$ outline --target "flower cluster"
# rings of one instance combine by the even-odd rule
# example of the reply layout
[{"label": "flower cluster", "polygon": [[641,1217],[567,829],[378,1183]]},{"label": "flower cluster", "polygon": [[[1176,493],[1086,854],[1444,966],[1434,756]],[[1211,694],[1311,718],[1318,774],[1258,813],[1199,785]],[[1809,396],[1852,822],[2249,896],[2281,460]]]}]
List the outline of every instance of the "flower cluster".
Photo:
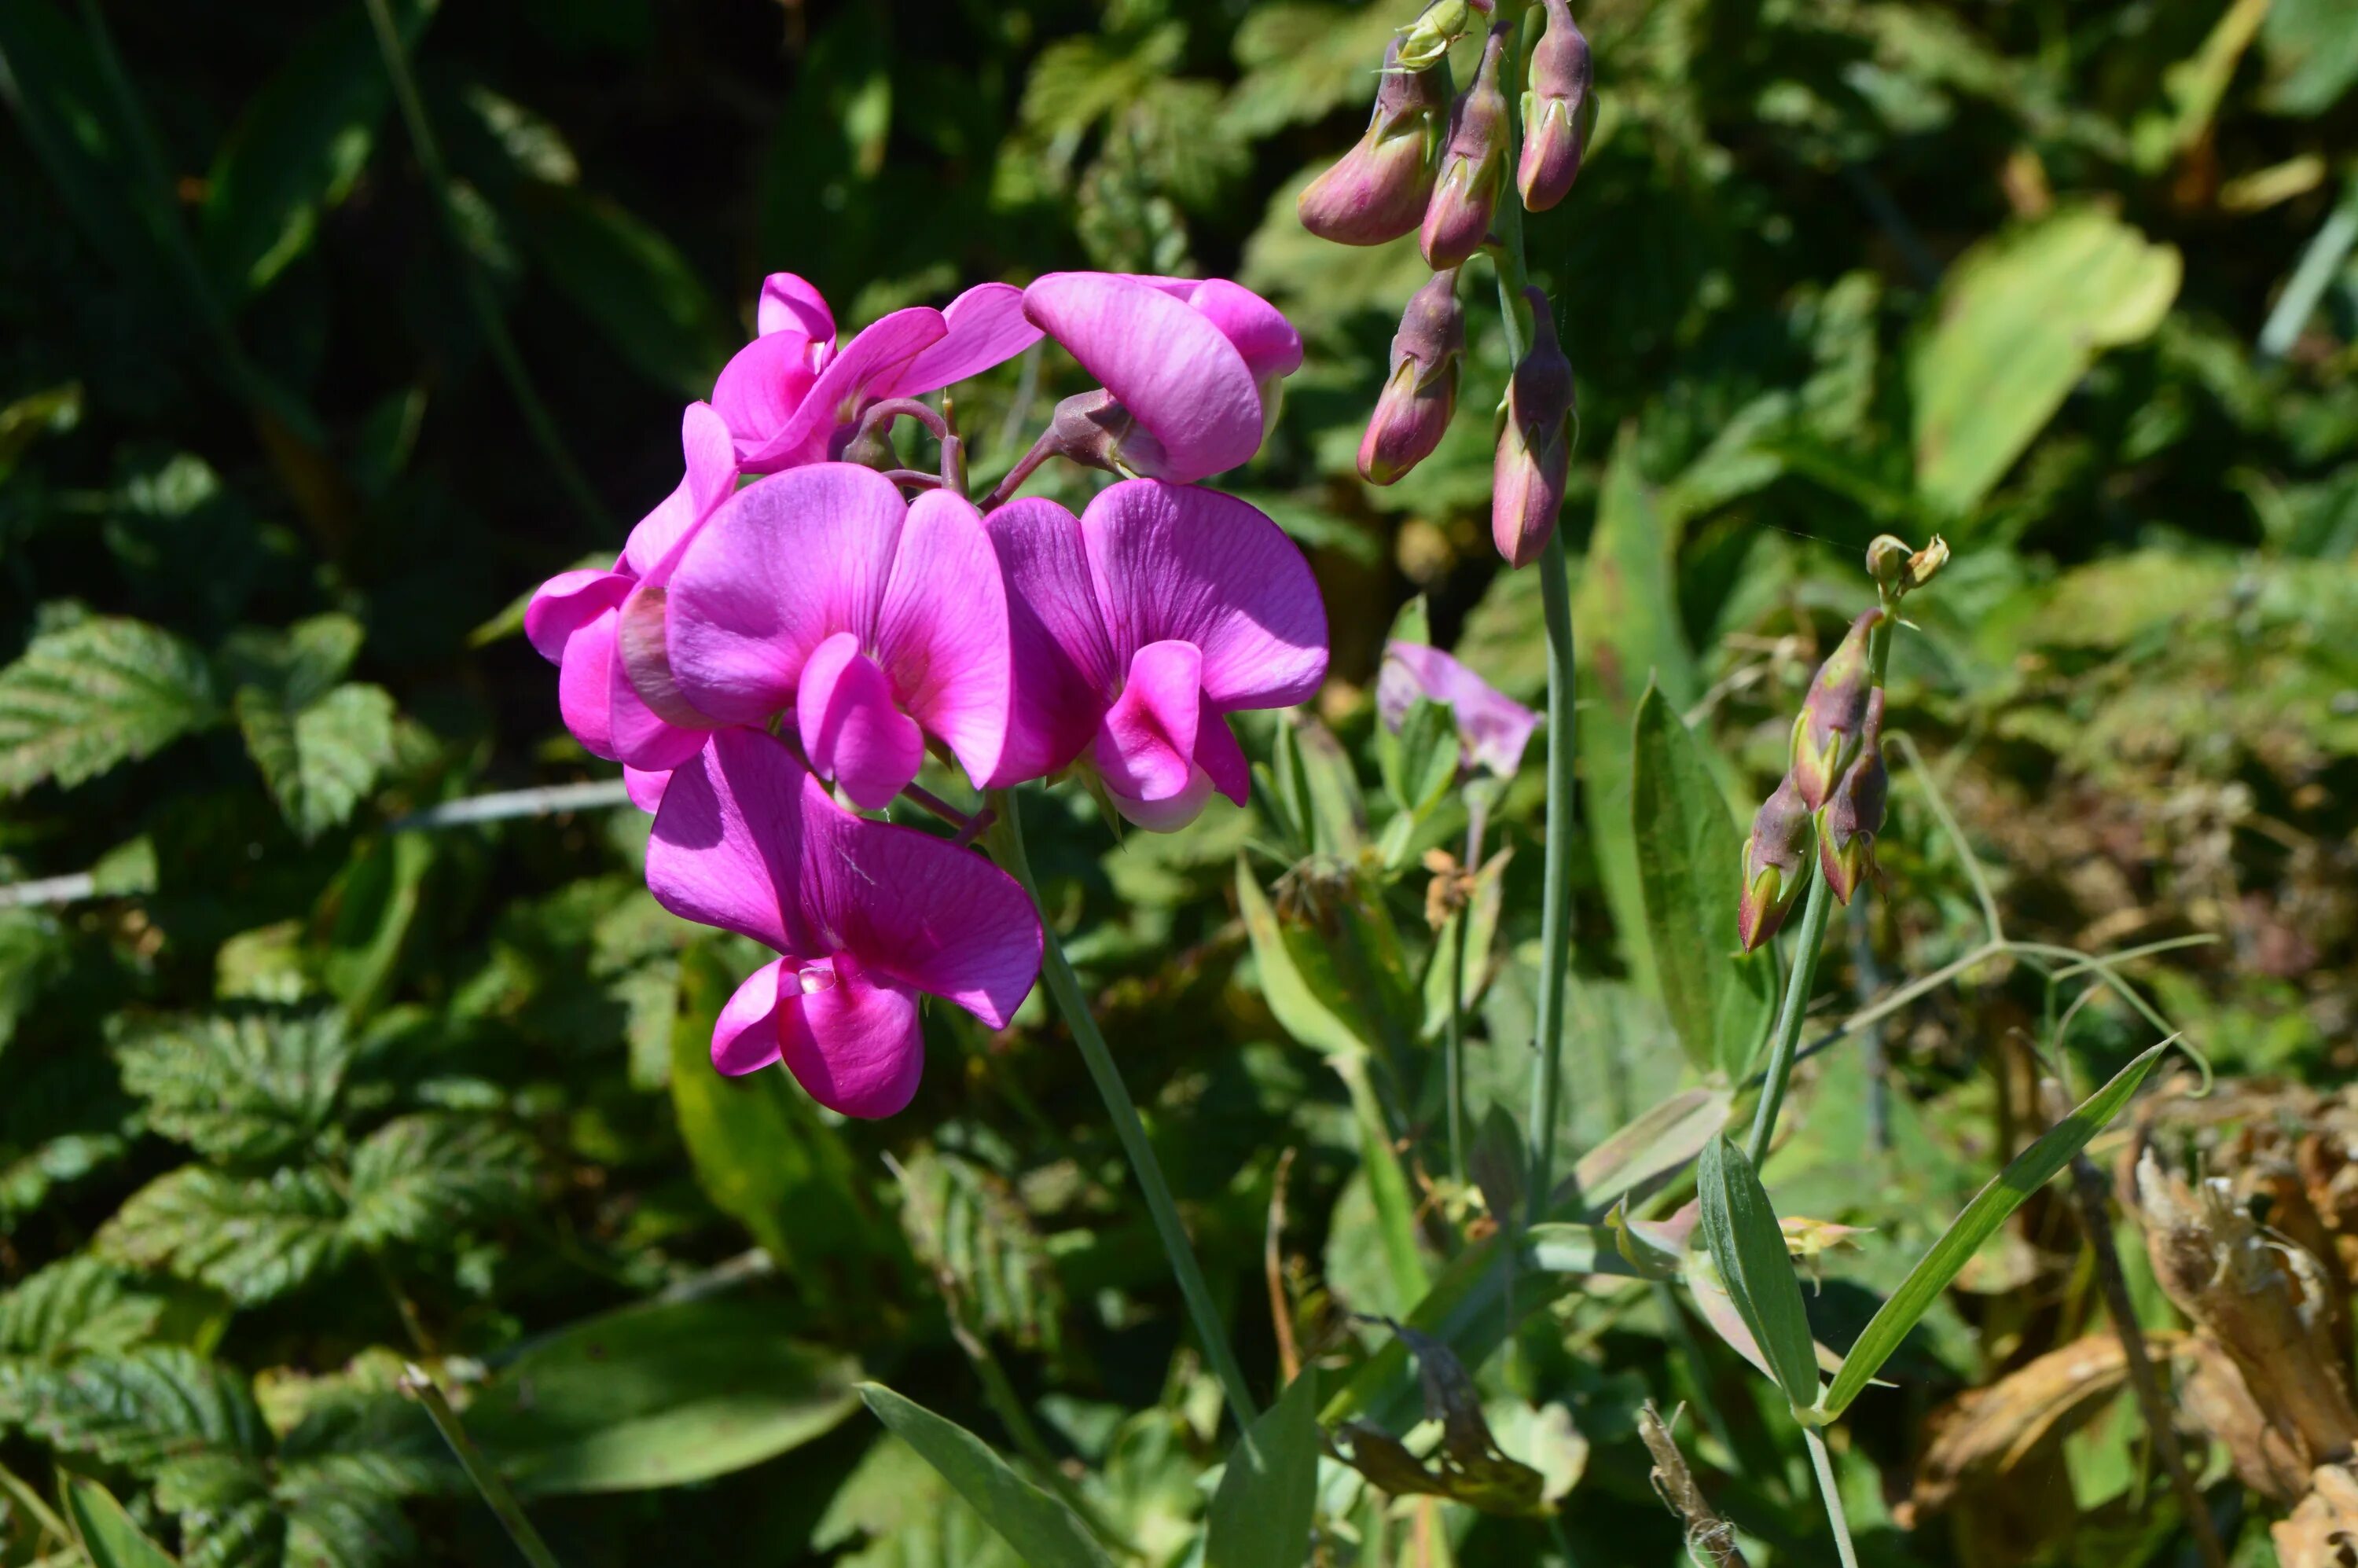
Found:
[{"label": "flower cluster", "polygon": [[[1249,773],[1226,714],[1303,701],[1324,679],[1327,643],[1324,606],[1305,560],[1272,521],[1244,503],[1195,484],[1254,456],[1277,414],[1280,382],[1301,363],[1300,338],[1272,306],[1228,282],[1069,273],[969,289],[943,309],[901,309],[841,342],[825,299],[804,279],[781,273],[763,287],[756,335],[683,417],[683,480],[636,527],[611,569],[564,572],[541,588],[525,615],[532,643],[559,667],[560,711],[584,748],[622,765],[633,800],[654,815],[646,868],[650,891],[674,914],[758,939],[781,956],[745,981],[719,1014],[712,1059],[727,1074],[783,1063],[819,1102],[852,1116],[889,1116],[914,1096],[923,1061],[917,996],[939,996],[1002,1028],[1037,978],[1043,932],[1023,888],[971,848],[871,816],[913,789],[930,752],[984,791],[1078,771],[1132,824],[1165,831],[1193,821],[1215,789],[1242,803]],[[981,506],[964,493],[962,446],[943,415],[915,399],[1022,353],[1047,335],[1102,384],[1060,406],[1039,442]],[[1008,500],[1038,464],[1056,455],[1120,475],[1077,515],[1045,499]],[[891,427],[903,416],[927,425],[941,445],[939,476],[900,467]]]},{"label": "flower cluster", "polygon": [[[1394,341],[1388,379],[1359,449],[1358,470],[1372,484],[1392,484],[1436,449],[1455,409],[1466,329],[1457,293],[1462,265],[1498,242],[1501,200],[1540,212],[1562,201],[1578,174],[1595,114],[1590,50],[1564,0],[1542,0],[1544,28],[1532,48],[1520,103],[1522,135],[1511,196],[1506,191],[1515,119],[1509,110],[1518,21],[1500,16],[1488,29],[1472,83],[1452,99],[1447,46],[1492,5],[1435,0],[1388,49],[1372,116],[1359,144],[1302,191],[1297,211],[1308,232],[1338,243],[1370,246],[1414,234],[1434,277],[1411,298]],[[1559,345],[1548,299],[1537,287],[1506,308],[1529,316],[1527,345],[1512,372],[1496,443],[1492,521],[1494,544],[1511,567],[1530,565],[1552,537],[1568,478],[1575,397],[1572,366]]]}]

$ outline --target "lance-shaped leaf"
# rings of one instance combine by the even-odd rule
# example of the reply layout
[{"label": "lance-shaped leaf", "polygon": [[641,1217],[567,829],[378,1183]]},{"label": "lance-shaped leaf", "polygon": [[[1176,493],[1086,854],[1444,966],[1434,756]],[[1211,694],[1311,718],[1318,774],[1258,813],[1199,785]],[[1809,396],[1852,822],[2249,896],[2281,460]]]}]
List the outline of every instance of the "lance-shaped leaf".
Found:
[{"label": "lance-shaped leaf", "polygon": [[1291,1383],[1276,1404],[1262,1413],[1231,1453],[1207,1513],[1206,1568],[1296,1568],[1308,1552],[1315,1502],[1320,1444],[1314,1375],[1306,1373]]},{"label": "lance-shaped leaf", "polygon": [[1811,1407],[1818,1393],[1818,1372],[1801,1289],[1772,1206],[1745,1154],[1722,1135],[1706,1145],[1697,1166],[1702,1228],[1711,1256],[1739,1316],[1764,1355],[1778,1384],[1797,1410]]},{"label": "lance-shaped leaf", "polygon": [[94,1568],[173,1568],[173,1559],[138,1529],[123,1507],[99,1482],[77,1476],[67,1482],[67,1506]]},{"label": "lance-shaped leaf", "polygon": [[881,1422],[928,1462],[1031,1568],[1109,1568],[1109,1559],[1090,1537],[1076,1516],[1060,1501],[1020,1476],[973,1433],[877,1383],[859,1384],[860,1395]]},{"label": "lance-shaped leaf", "polygon": [[2169,1043],[2165,1042],[2146,1051],[2013,1161],[1972,1200],[1867,1324],[1818,1403],[1824,1419],[1837,1418],[1868,1384],[1877,1370],[1982,1245],[2028,1196],[2061,1171],[2126,1103]]}]

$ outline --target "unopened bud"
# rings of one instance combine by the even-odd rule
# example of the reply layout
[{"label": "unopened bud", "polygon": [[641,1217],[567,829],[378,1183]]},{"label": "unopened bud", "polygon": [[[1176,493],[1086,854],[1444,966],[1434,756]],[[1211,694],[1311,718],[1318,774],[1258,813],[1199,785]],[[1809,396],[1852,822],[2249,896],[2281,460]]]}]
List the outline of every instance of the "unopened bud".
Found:
[{"label": "unopened bud", "polygon": [[1440,145],[1447,130],[1451,95],[1450,74],[1444,63],[1430,70],[1410,70],[1399,63],[1404,39],[1396,38],[1390,46],[1368,126],[1353,148],[1304,189],[1296,201],[1299,219],[1307,232],[1333,243],[1365,246],[1385,243],[1417,230],[1434,189]]},{"label": "unopened bud", "polygon": [[1535,561],[1555,530],[1567,483],[1575,395],[1573,368],[1558,344],[1546,295],[1535,287],[1525,291],[1533,311],[1533,342],[1511,374],[1506,396],[1505,419],[1494,457],[1493,542],[1510,567],[1520,568]]},{"label": "unopened bud", "polygon": [[1871,643],[1887,612],[1879,607],[1862,612],[1834,653],[1819,667],[1794,726],[1790,775],[1802,798],[1813,811],[1822,807],[1857,754],[1872,682]]},{"label": "unopened bud", "polygon": [[1923,550],[1914,551],[1898,537],[1887,534],[1876,536],[1866,550],[1866,568],[1890,599],[1927,585],[1947,563],[1951,552],[1944,540],[1936,535]]},{"label": "unopened bud", "polygon": [[1466,32],[1473,6],[1466,0],[1435,0],[1412,23],[1397,30],[1390,63],[1408,73],[1422,73],[1442,61],[1454,41]]},{"label": "unopened bud", "polygon": [[1462,264],[1480,249],[1487,236],[1504,178],[1509,124],[1508,104],[1500,84],[1502,56],[1513,25],[1500,22],[1490,31],[1475,81],[1453,107],[1448,141],[1443,152],[1436,184],[1423,216],[1419,244],[1427,265],[1436,270]]},{"label": "unopened bud", "polygon": [[1432,453],[1444,434],[1455,407],[1466,341],[1465,311],[1457,297],[1457,268],[1438,272],[1411,297],[1391,344],[1390,370],[1358,451],[1358,471],[1372,483],[1388,486]]},{"label": "unopened bud", "polygon": [[1873,867],[1875,840],[1885,821],[1888,792],[1888,774],[1880,751],[1879,737],[1886,696],[1879,687],[1869,693],[1859,751],[1817,816],[1821,869],[1834,896],[1846,905]]},{"label": "unopened bud", "polygon": [[1742,852],[1742,883],[1738,906],[1738,936],[1744,951],[1753,952],[1775,936],[1808,879],[1814,830],[1810,810],[1788,775],[1758,811]]},{"label": "unopened bud", "polygon": [[1544,0],[1547,20],[1545,33],[1531,51],[1527,89],[1522,99],[1524,138],[1516,180],[1526,209],[1543,211],[1561,202],[1578,175],[1596,109],[1592,89],[1593,66],[1588,43],[1573,20],[1567,0]]},{"label": "unopened bud", "polygon": [[1152,472],[1159,465],[1162,446],[1110,393],[1101,389],[1067,397],[1055,406],[1044,442],[1054,453],[1082,466],[1129,477]]}]

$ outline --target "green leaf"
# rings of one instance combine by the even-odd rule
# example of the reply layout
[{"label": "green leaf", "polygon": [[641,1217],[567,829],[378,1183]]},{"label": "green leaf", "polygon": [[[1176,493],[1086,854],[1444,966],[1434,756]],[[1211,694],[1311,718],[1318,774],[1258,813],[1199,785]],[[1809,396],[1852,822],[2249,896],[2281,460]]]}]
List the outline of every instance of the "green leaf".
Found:
[{"label": "green leaf", "polygon": [[1020,1476],[985,1444],[963,1428],[874,1382],[859,1384],[860,1397],[887,1428],[918,1452],[1032,1568],[1110,1568],[1110,1561],[1066,1506]]},{"label": "green leaf", "polygon": [[532,183],[521,188],[519,202],[522,233],[536,263],[557,290],[595,325],[624,362],[652,381],[691,396],[704,396],[733,348],[735,334],[706,285],[664,235],[611,202],[568,187]]},{"label": "green leaf", "polygon": [[1387,723],[1378,724],[1376,751],[1385,788],[1397,810],[1415,818],[1431,810],[1456,780],[1461,745],[1452,711],[1446,705],[1418,695],[1402,719],[1397,732]]},{"label": "green leaf", "polygon": [[1419,1037],[1430,1044],[1445,1036],[1450,1003],[1451,966],[1456,962],[1459,926],[1471,919],[1465,935],[1464,967],[1459,1000],[1463,1014],[1471,1018],[1488,975],[1491,955],[1504,899],[1504,876],[1513,851],[1502,849],[1477,871],[1469,905],[1454,913],[1434,937],[1433,954],[1422,984],[1423,1013]]},{"label": "green leaf", "polygon": [[1913,1327],[1980,1248],[2023,1202],[2062,1169],[2123,1108],[2170,1043],[2147,1049],[2020,1154],[1977,1194],[1923,1257],[1859,1335],[1818,1404],[1826,1420],[1837,1418],[1867,1385]]},{"label": "green leaf", "polygon": [[1236,134],[1260,138],[1290,124],[1316,122],[1343,103],[1365,103],[1372,98],[1379,75],[1368,62],[1380,60],[1397,19],[1387,6],[1348,7],[1320,4],[1277,4],[1254,6],[1237,28],[1232,50],[1244,73],[1229,93],[1223,114]]},{"label": "green leaf", "polygon": [[136,620],[101,616],[36,638],[19,659],[0,672],[0,790],[18,795],[49,778],[69,788],[129,760],[141,760],[184,733],[208,726],[218,718],[211,674],[198,651],[173,634]]},{"label": "green leaf", "polygon": [[244,687],[236,693],[235,710],[248,750],[289,826],[307,842],[346,821],[394,758],[395,705],[390,694],[377,686],[356,683],[339,687],[296,708],[260,687]]},{"label": "green leaf", "polygon": [[1745,1077],[1775,1008],[1775,975],[1765,954],[1742,955],[1736,927],[1742,842],[1702,745],[1655,687],[1649,686],[1637,708],[1632,738],[1631,817],[1648,938],[1666,1007],[1691,1062],[1702,1072],[1718,1067],[1732,1083]]},{"label": "green leaf", "polygon": [[1058,1349],[1065,1301],[1061,1281],[1044,1240],[1011,1185],[972,1161],[953,1152],[921,1146],[895,1170],[903,1194],[902,1224],[920,1261],[971,1321],[1031,1348]]},{"label": "green leaf", "polygon": [[[365,9],[341,7],[306,33],[243,114],[214,158],[200,214],[200,250],[223,297],[233,303],[262,289],[311,245],[320,213],[347,199],[374,148],[378,130],[391,105],[390,87]],[[433,7],[429,0],[408,0],[393,7],[397,29],[413,45]]]},{"label": "green leaf", "polygon": [[401,1117],[376,1130],[354,1150],[351,1170],[348,1233],[364,1247],[395,1240],[427,1246],[446,1244],[468,1227],[519,1208],[529,1195],[530,1152],[518,1134],[481,1116],[423,1113]]},{"label": "green leaf", "polygon": [[2358,80],[2358,29],[2353,29],[2340,0],[2273,0],[2260,32],[2271,79],[2266,96],[2269,106],[2279,113],[2307,117],[2320,114],[2339,101]]},{"label": "green leaf", "polygon": [[303,1016],[252,1011],[235,1016],[201,1016],[174,1019],[132,1036],[115,1051],[124,1087],[146,1101],[149,1128],[219,1160],[266,1160],[302,1148],[329,1125],[352,1051],[341,1017],[331,1011]]},{"label": "green leaf", "polygon": [[66,1506],[94,1568],[174,1568],[174,1560],[139,1530],[120,1503],[99,1482],[79,1475],[67,1479]]},{"label": "green leaf", "polygon": [[1952,517],[1970,512],[2013,465],[2088,370],[2097,351],[2142,340],[2157,328],[2178,293],[2183,264],[2175,247],[2150,243],[2135,228],[2098,208],[2069,207],[1978,244],[1952,266],[1943,286],[1936,324],[1919,343],[1910,360],[1917,483],[1926,502]]},{"label": "green leaf", "polygon": [[156,1267],[213,1286],[243,1306],[267,1302],[299,1287],[342,1256],[344,1205],[319,1172],[285,1168],[267,1179],[240,1180],[209,1167],[191,1163],[159,1177],[130,1197],[100,1231],[95,1245],[101,1256],[144,1267]]},{"label": "green leaf", "polygon": [[1320,1443],[1314,1373],[1305,1368],[1231,1451],[1206,1515],[1205,1568],[1297,1568],[1308,1557],[1316,1497]]},{"label": "green leaf", "polygon": [[1766,1357],[1777,1380],[1797,1411],[1814,1404],[1820,1381],[1801,1287],[1774,1211],[1745,1153],[1722,1135],[1704,1145],[1697,1173],[1702,1230],[1711,1256],[1743,1322]]},{"label": "green leaf", "polygon": [[1366,1057],[1341,1054],[1331,1062],[1345,1081],[1359,1137],[1361,1162],[1376,1213],[1383,1259],[1399,1303],[1418,1302],[1430,1289],[1431,1281],[1419,1244],[1415,1199],[1394,1147],[1381,1107],[1369,1082]]},{"label": "green leaf", "polygon": [[38,1371],[16,1392],[27,1410],[24,1424],[59,1451],[94,1455],[104,1462],[145,1471],[172,1460],[210,1454],[242,1455],[267,1451],[270,1437],[243,1376],[181,1346],[148,1346],[122,1355],[86,1355],[66,1368]]},{"label": "green leaf", "polygon": [[431,834],[413,832],[384,836],[368,835],[355,843],[347,864],[321,900],[320,912],[328,949],[321,966],[322,977],[352,1018],[361,1018],[374,1011],[393,984],[403,950],[420,909],[426,878],[436,856]]},{"label": "green leaf", "polygon": [[1236,880],[1238,903],[1246,926],[1262,994],[1280,1025],[1299,1043],[1331,1057],[1363,1056],[1369,1049],[1356,1010],[1347,999],[1328,957],[1312,939],[1283,928],[1243,858],[1238,858]]},{"label": "green leaf", "polygon": [[858,1369],[850,1358],[793,1339],[775,1304],[719,1297],[629,1307],[590,1317],[531,1345],[473,1401],[467,1425],[487,1454],[519,1490],[542,1494],[626,1491],[683,1485],[732,1473],[808,1443],[838,1426],[858,1403],[851,1389]]},{"label": "green leaf", "polygon": [[167,1304],[158,1297],[137,1290],[127,1273],[89,1255],[77,1254],[38,1271],[0,1297],[0,1354],[60,1357],[77,1351],[125,1349],[152,1334]]}]

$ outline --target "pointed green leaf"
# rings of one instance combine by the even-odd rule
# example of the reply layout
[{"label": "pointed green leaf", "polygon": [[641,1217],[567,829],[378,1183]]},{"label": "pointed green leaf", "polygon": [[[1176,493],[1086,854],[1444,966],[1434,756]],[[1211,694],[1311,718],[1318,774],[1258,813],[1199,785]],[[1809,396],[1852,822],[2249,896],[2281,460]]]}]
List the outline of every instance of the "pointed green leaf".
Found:
[{"label": "pointed green leaf", "polygon": [[320,1171],[285,1167],[267,1179],[241,1180],[207,1166],[190,1164],[167,1173],[129,1197],[99,1232],[95,1249],[103,1257],[145,1267],[157,1267],[211,1285],[242,1304],[258,1304],[294,1291],[341,1260],[344,1248],[344,1205]]},{"label": "pointed green leaf", "polygon": [[1662,999],[1690,1060],[1699,1070],[1721,1069],[1732,1082],[1744,1078],[1775,1007],[1775,978],[1767,954],[1743,955],[1736,930],[1742,842],[1701,743],[1654,685],[1650,685],[1639,703],[1632,731],[1631,816],[1641,900]]},{"label": "pointed green leaf", "polygon": [[2165,1042],[2142,1054],[2017,1157],[1976,1195],[1869,1322],[1846,1356],[1818,1405],[1827,1420],[1838,1417],[1866,1387],[1910,1330],[1980,1248],[2028,1196],[2059,1173],[2109,1122],[2139,1087],[2169,1044]]},{"label": "pointed green leaf", "polygon": [[290,827],[307,842],[348,819],[394,757],[395,704],[388,692],[374,685],[353,683],[338,687],[299,708],[291,708],[264,687],[248,686],[237,691],[236,714],[250,753]]},{"label": "pointed green leaf", "polygon": [[1817,1400],[1818,1372],[1800,1284],[1772,1206],[1744,1152],[1721,1135],[1704,1146],[1698,1169],[1701,1228],[1714,1263],[1740,1317],[1767,1358],[1777,1381],[1796,1409],[1806,1409]]},{"label": "pointed green leaf", "polygon": [[858,1385],[860,1396],[885,1426],[921,1454],[1032,1568],[1110,1568],[1110,1561],[1066,1506],[1019,1475],[971,1433],[881,1385],[871,1382]]},{"label": "pointed green leaf", "polygon": [[1314,1507],[1320,1447],[1314,1374],[1305,1368],[1231,1452],[1208,1511],[1205,1568],[1299,1568],[1308,1555]]},{"label": "pointed green leaf", "polygon": [[521,1137],[484,1116],[421,1112],[401,1117],[377,1129],[352,1152],[347,1230],[356,1241],[373,1247],[395,1239],[422,1245],[443,1245],[467,1227],[520,1208],[530,1193],[530,1153]]},{"label": "pointed green leaf", "polygon": [[174,1559],[142,1532],[116,1499],[100,1483],[84,1476],[71,1476],[68,1481],[66,1503],[94,1568],[174,1568]]},{"label": "pointed green leaf", "polygon": [[172,634],[136,620],[102,616],[36,638],[21,657],[0,672],[0,792],[21,793],[48,778],[69,788],[129,760],[142,759],[187,731],[209,725],[218,717],[211,675],[198,651]]},{"label": "pointed green leaf", "polygon": [[1278,1022],[1296,1041],[1330,1056],[1365,1055],[1369,1048],[1357,1011],[1345,997],[1326,956],[1306,938],[1299,942],[1282,926],[1246,861],[1239,856],[1235,881],[1238,907],[1245,923],[1263,996]]}]

